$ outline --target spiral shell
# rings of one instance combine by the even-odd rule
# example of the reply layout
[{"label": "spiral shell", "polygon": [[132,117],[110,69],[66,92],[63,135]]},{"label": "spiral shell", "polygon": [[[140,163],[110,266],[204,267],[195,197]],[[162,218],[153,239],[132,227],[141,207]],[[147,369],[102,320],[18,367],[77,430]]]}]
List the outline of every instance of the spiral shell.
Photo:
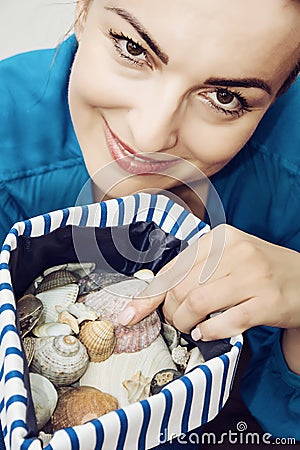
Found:
[{"label": "spiral shell", "polygon": [[86,371],[89,360],[86,348],[75,336],[69,335],[67,336],[59,336],[44,338],[37,338],[35,352],[31,365],[31,370],[44,376],[50,380],[55,386],[62,386],[71,384],[78,380],[84,373]]},{"label": "spiral shell", "polygon": [[106,360],[113,352],[115,345],[116,339],[114,331],[114,326],[112,322],[105,320],[98,320],[94,321],[90,321],[83,324],[80,331],[79,336],[80,341],[83,343],[87,350],[91,361],[98,362]]},{"label": "spiral shell", "polygon": [[118,402],[112,395],[105,393],[96,388],[88,386],[79,386],[71,389],[60,396],[55,410],[52,417],[52,424],[54,432],[60,429],[80,425],[97,418],[105,414],[118,408]]}]

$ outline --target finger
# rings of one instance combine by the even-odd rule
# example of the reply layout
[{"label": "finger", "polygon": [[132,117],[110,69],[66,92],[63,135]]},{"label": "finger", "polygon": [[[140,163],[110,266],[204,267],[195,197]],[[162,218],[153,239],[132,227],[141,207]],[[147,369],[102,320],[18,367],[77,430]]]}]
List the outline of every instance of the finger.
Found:
[{"label": "finger", "polygon": [[128,304],[124,310],[120,312],[117,319],[120,324],[125,326],[128,325],[132,325],[140,321],[147,316],[157,308],[163,301],[165,296],[163,295],[147,298],[140,298],[134,299]]},{"label": "finger", "polygon": [[255,326],[268,323],[269,315],[269,308],[262,308],[262,299],[256,297],[250,299],[204,321],[197,325],[197,326],[191,333],[193,339],[207,341],[232,337],[244,332],[246,330]]}]

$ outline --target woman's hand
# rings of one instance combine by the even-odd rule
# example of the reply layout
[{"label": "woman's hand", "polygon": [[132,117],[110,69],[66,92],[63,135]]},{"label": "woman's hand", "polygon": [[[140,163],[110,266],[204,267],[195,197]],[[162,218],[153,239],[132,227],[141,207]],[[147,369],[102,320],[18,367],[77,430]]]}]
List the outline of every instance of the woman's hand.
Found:
[{"label": "woman's hand", "polygon": [[[159,275],[162,288],[165,284],[170,286],[166,292],[150,297],[151,285],[143,292],[149,297],[141,299],[134,299],[129,306],[120,314],[119,319],[122,324],[136,323],[152,311],[164,301],[163,310],[166,320],[183,332],[191,332],[194,339],[210,340],[234,336],[256,325],[267,325],[285,328],[300,328],[300,253],[274,245],[227,225],[220,225],[199,239],[192,269],[184,268],[186,275],[179,283],[178,267],[183,265],[185,250],[166,266]],[[223,312],[209,317],[211,313]],[[212,273],[206,272],[208,267]],[[214,240],[217,232],[219,237]]]}]

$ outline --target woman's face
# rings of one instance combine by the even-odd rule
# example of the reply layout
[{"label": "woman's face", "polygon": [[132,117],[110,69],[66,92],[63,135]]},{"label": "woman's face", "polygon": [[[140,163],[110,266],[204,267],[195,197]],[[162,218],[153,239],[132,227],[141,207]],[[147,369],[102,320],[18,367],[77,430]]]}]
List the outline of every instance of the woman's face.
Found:
[{"label": "woman's face", "polygon": [[[75,129],[89,173],[99,187],[105,190],[118,183],[111,191],[112,196],[125,195],[148,188],[167,189],[179,183],[173,175],[183,182],[188,175],[178,161],[183,158],[209,176],[220,170],[243,146],[252,134],[261,118],[275,98],[277,92],[295,65],[299,56],[299,6],[288,0],[184,0],[93,0],[77,25],[78,48],[71,74],[69,93],[70,110]],[[108,172],[108,180],[103,180]]]}]

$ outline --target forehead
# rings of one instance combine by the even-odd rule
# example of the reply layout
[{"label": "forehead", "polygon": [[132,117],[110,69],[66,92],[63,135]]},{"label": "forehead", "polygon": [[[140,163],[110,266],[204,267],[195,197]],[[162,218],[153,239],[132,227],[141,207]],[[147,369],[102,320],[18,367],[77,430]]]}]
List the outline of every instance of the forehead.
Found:
[{"label": "forehead", "polygon": [[[272,72],[277,71],[283,66],[288,70],[293,67],[299,55],[300,29],[299,25],[300,13],[299,3],[291,0],[162,0],[113,0],[109,2],[98,0],[98,5],[124,9],[137,18],[169,57],[170,64],[190,64],[194,67],[204,63],[216,67],[210,67],[214,71],[222,66],[224,70],[232,71],[233,66],[238,71],[246,71],[248,76],[257,76],[257,72],[265,76]],[[115,14],[109,11],[104,14]]]}]

